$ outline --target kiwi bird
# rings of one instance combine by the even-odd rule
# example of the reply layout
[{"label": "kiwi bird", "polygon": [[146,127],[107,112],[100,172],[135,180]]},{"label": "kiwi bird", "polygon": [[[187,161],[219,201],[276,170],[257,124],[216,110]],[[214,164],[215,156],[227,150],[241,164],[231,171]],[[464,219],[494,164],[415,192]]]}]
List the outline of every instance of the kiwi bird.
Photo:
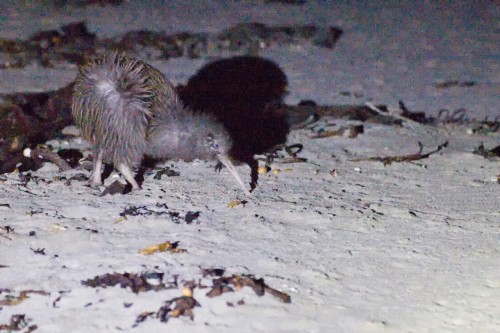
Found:
[{"label": "kiwi bird", "polygon": [[73,89],[72,112],[76,125],[80,128],[83,138],[93,145],[94,162],[92,172],[88,182],[90,186],[102,185],[101,168],[103,162],[111,162],[135,190],[141,188],[134,178],[132,169],[140,164],[145,154],[159,160],[177,158],[186,160],[199,159],[217,160],[226,166],[236,179],[246,194],[250,193],[246,188],[229,157],[229,151],[233,145],[233,140],[223,125],[212,116],[193,113],[181,103],[172,85],[161,72],[142,61],[113,53],[93,59],[81,67]]}]

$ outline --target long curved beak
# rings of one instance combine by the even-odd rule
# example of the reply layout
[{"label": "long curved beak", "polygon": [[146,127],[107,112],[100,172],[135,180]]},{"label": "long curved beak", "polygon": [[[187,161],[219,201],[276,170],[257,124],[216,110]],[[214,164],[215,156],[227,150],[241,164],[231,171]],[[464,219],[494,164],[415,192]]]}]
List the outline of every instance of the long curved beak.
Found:
[{"label": "long curved beak", "polygon": [[216,156],[219,161],[227,168],[237,181],[240,185],[246,195],[251,195],[250,191],[246,188],[236,169],[234,165],[227,156],[218,153]]}]

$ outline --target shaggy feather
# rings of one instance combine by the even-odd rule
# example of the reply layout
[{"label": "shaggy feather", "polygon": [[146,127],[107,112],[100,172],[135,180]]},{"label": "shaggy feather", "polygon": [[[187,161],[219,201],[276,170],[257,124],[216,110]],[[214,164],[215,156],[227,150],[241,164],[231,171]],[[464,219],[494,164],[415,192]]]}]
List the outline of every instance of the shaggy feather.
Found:
[{"label": "shaggy feather", "polygon": [[140,164],[144,154],[158,159],[177,158],[186,160],[199,159],[218,159],[226,165],[245,191],[249,194],[231,162],[227,158],[232,145],[231,137],[221,123],[209,114],[194,114],[183,106],[173,86],[158,70],[138,60],[120,56],[115,53],[91,61],[81,68],[74,87],[72,106],[72,112],[77,126],[81,129],[83,137],[94,145],[94,166],[89,182],[94,185],[101,183],[100,169],[103,160],[111,162],[135,188],[140,188],[133,176],[131,168]]}]

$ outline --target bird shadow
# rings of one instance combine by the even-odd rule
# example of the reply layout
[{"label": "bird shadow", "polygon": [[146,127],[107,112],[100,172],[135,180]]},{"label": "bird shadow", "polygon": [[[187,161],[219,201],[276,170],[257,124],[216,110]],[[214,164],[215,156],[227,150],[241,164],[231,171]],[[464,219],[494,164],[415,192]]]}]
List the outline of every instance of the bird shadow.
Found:
[{"label": "bird shadow", "polygon": [[285,143],[290,129],[284,109],[282,107],[284,98],[287,93],[287,77],[281,68],[274,62],[260,57],[250,56],[237,56],[212,62],[204,66],[193,76],[189,79],[186,85],[178,87],[179,96],[185,105],[196,112],[207,112],[213,114],[227,129],[233,141],[233,146],[229,154],[234,160],[249,164],[251,171],[251,186],[252,190],[256,187],[258,176],[258,162],[254,159],[254,155],[265,153],[278,145]]}]

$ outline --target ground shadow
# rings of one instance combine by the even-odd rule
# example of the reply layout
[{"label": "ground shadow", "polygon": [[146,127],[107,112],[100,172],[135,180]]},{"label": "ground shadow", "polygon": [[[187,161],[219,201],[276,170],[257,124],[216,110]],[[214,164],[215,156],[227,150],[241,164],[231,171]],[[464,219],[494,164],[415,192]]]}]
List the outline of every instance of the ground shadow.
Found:
[{"label": "ground shadow", "polygon": [[250,165],[252,172],[252,184],[257,182],[257,163],[252,156],[256,154],[261,154],[271,149],[276,145],[285,143],[290,127],[286,120],[286,115],[280,107],[286,94],[287,77],[280,67],[272,61],[263,58],[250,56],[238,56],[209,63],[203,67],[188,81],[187,85],[179,87],[178,91],[183,102],[192,109],[198,112],[209,112],[215,115],[225,126],[234,140],[234,144],[230,153],[232,158]]}]

